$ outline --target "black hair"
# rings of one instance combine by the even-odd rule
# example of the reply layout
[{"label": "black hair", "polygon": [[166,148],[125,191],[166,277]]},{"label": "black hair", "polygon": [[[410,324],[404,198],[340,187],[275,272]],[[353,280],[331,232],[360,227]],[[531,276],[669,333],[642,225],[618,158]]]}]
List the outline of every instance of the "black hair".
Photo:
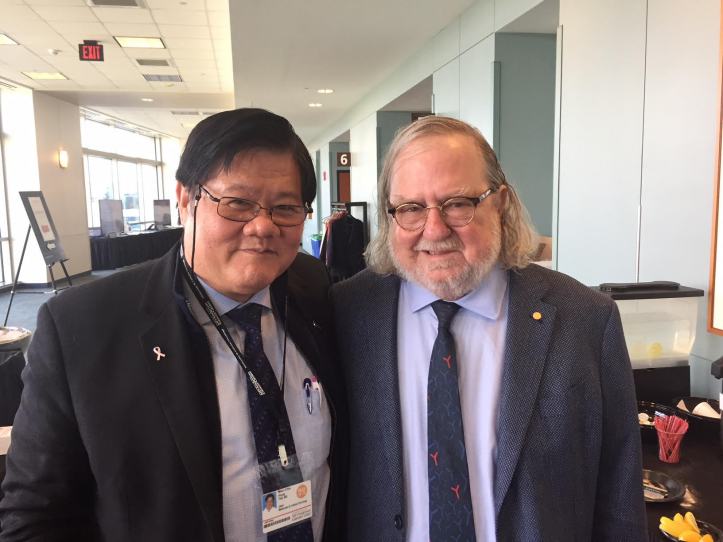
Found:
[{"label": "black hair", "polygon": [[275,502],[275,497],[273,493],[266,495],[264,501],[268,501],[269,498],[274,499]]},{"label": "black hair", "polygon": [[316,195],[316,177],[312,160],[307,149],[287,119],[263,109],[257,108],[242,108],[216,114],[206,118],[196,125],[190,134],[181,156],[176,178],[188,191],[194,197],[200,186],[223,170],[228,171],[235,157],[241,152],[253,149],[292,154],[300,175],[302,202],[310,206]]}]

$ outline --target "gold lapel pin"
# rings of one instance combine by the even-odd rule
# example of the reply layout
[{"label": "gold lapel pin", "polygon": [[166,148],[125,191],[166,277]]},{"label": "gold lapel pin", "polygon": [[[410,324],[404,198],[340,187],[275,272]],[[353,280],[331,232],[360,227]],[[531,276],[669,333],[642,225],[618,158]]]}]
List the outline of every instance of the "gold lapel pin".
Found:
[{"label": "gold lapel pin", "polygon": [[533,318],[534,319],[538,321],[542,319],[542,314],[539,312],[534,312],[532,316]]}]

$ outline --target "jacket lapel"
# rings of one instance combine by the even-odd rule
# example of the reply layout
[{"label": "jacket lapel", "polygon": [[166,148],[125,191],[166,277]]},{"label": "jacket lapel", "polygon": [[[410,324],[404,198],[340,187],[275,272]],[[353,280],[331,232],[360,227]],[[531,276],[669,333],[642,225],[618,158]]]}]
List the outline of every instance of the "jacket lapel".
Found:
[{"label": "jacket lapel", "polygon": [[[555,321],[556,308],[541,301],[549,286],[536,269],[528,268],[516,272],[510,271],[507,335],[499,410],[497,460],[494,491],[495,499],[495,513],[498,515],[514,474],[537,397]],[[532,316],[539,312],[539,320]]]},{"label": "jacket lapel", "polygon": [[211,436],[207,428],[192,347],[188,322],[173,294],[173,286],[177,249],[158,262],[149,279],[140,312],[145,312],[153,321],[139,337],[150,374],[183,463],[207,522],[216,542],[223,542],[222,494],[218,479],[221,457],[214,457],[210,444]]}]

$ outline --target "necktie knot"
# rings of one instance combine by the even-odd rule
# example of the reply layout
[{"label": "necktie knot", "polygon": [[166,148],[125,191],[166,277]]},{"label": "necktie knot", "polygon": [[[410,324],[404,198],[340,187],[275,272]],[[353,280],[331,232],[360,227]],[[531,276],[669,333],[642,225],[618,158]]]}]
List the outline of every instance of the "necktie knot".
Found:
[{"label": "necktie knot", "polygon": [[460,306],[455,303],[441,300],[439,300],[432,303],[431,305],[438,319],[438,327],[441,329],[445,329],[449,330],[453,319],[460,307]]},{"label": "necktie knot", "polygon": [[246,303],[227,312],[226,316],[243,329],[247,333],[261,333],[261,305],[254,303]]}]

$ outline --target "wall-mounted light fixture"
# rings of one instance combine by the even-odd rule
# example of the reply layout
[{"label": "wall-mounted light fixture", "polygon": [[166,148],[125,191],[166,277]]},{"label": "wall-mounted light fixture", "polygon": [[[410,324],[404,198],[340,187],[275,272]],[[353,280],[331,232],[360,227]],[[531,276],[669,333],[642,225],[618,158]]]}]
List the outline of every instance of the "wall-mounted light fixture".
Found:
[{"label": "wall-mounted light fixture", "polygon": [[63,150],[59,150],[59,164],[61,168],[67,168],[69,163],[68,155],[67,151]]}]

